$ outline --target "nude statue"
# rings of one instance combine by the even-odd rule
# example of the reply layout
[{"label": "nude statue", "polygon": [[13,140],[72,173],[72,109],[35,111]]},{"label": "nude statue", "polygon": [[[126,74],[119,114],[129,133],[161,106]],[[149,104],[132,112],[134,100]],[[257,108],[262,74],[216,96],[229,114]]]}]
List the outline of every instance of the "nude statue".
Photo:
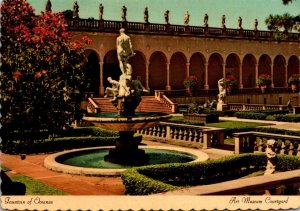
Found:
[{"label": "nude statue", "polygon": [[79,18],[79,7],[77,1],[75,1],[73,7],[73,18],[75,19]]},{"label": "nude statue", "polygon": [[222,79],[218,80],[218,87],[219,91],[218,98],[218,103],[220,103],[224,104],[224,100],[226,95],[225,83],[224,85],[225,81],[224,78],[220,78]]},{"label": "nude statue", "polygon": [[169,24],[169,10],[168,10],[166,12],[165,10],[164,16],[166,25],[167,24]]},{"label": "nude statue", "polygon": [[107,78],[107,79],[112,86],[113,87],[107,87],[105,91],[105,96],[103,97],[108,97],[112,96],[114,98],[110,101],[114,101],[118,99],[117,98],[119,91],[119,82],[115,80],[114,80],[110,77]]},{"label": "nude statue", "polygon": [[208,24],[208,18],[209,18],[207,14],[205,14],[204,19],[204,26],[206,26],[207,28]]},{"label": "nude statue", "polygon": [[124,4],[121,10],[122,10],[122,16],[121,14],[122,20],[123,21],[127,21],[126,18],[127,13],[127,9],[125,5]]},{"label": "nude statue", "polygon": [[226,28],[225,22],[226,20],[226,16],[224,15],[222,15],[222,28]]},{"label": "nude statue", "polygon": [[99,9],[99,19],[102,20],[103,20],[103,17],[104,7],[100,2]]},{"label": "nude statue", "polygon": [[149,19],[148,21],[149,16],[148,11],[148,7],[145,7],[144,15],[144,19],[145,23],[149,23]]},{"label": "nude statue", "polygon": [[275,145],[276,141],[273,139],[269,139],[268,141],[267,139],[267,144],[266,153],[268,161],[267,162],[266,170],[264,174],[265,175],[272,174],[274,173],[276,169],[277,157],[275,150]]},{"label": "nude statue", "polygon": [[238,22],[238,28],[241,29],[242,29],[242,19],[239,15]]},{"label": "nude statue", "polygon": [[128,59],[135,55],[134,50],[133,52],[131,40],[129,36],[125,34],[125,30],[126,29],[122,28],[120,30],[120,35],[117,39],[116,43],[117,51],[117,56],[119,61],[119,65],[122,73],[123,74],[127,72],[126,69],[130,68],[132,66],[128,66]]}]

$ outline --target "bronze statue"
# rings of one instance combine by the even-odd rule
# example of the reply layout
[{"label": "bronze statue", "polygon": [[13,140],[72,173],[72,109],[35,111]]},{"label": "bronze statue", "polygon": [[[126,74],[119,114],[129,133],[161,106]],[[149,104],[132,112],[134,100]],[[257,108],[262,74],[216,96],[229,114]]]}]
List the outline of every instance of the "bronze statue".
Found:
[{"label": "bronze statue", "polygon": [[205,14],[204,19],[204,26],[207,27],[208,25],[208,18],[209,18],[207,14]]},{"label": "bronze statue", "polygon": [[169,10],[168,10],[166,12],[165,10],[164,16],[166,25],[167,24],[169,24]]},{"label": "bronze statue", "polygon": [[238,22],[238,28],[241,29],[242,29],[242,19],[239,15]]},{"label": "bronze statue", "polygon": [[79,17],[79,7],[77,1],[75,1],[73,7],[73,17],[74,19],[78,19]]},{"label": "bronze statue", "polygon": [[103,15],[104,7],[100,2],[99,9],[99,19],[102,20],[103,20]]},{"label": "bronze statue", "polygon": [[144,19],[145,23],[149,23],[149,19],[148,21],[149,16],[148,11],[148,7],[145,7],[144,14]]},{"label": "bronze statue", "polygon": [[188,11],[186,11],[184,15],[184,25],[189,25],[190,15]]},{"label": "bronze statue", "polygon": [[255,19],[254,24],[254,30],[258,30],[258,27],[257,29],[258,25],[258,21],[259,20]]},{"label": "bronze statue", "polygon": [[225,22],[226,20],[226,16],[224,14],[222,17],[222,28],[226,28]]},{"label": "bronze statue", "polygon": [[122,21],[127,21],[126,18],[127,13],[127,9],[125,5],[123,5],[122,10],[122,14],[121,18],[122,16]]}]

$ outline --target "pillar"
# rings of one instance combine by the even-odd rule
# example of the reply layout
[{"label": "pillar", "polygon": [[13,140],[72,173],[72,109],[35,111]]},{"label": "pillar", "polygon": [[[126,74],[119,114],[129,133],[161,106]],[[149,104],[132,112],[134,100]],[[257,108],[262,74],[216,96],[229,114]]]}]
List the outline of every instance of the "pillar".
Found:
[{"label": "pillar", "polygon": [[186,64],[187,69],[186,74],[187,77],[191,76],[190,75],[190,63],[188,61]]},{"label": "pillar", "polygon": [[225,66],[226,68],[226,63],[224,63],[222,64],[223,70],[223,78],[227,77],[226,76],[226,70]]},{"label": "pillar", "polygon": [[100,96],[104,96],[104,91],[105,93],[104,88],[103,83],[104,85],[103,80],[103,66],[104,62],[100,61],[99,63],[100,73],[100,81],[99,94]]},{"label": "pillar", "polygon": [[238,64],[239,79],[239,88],[242,89],[243,87],[243,79],[242,81],[243,77],[243,74],[241,66],[241,63]]},{"label": "pillar", "polygon": [[204,89],[208,90],[209,89],[208,78],[208,63],[205,63],[205,82]]},{"label": "pillar", "polygon": [[170,81],[170,62],[165,63],[167,64],[167,81],[166,90],[171,90]]},{"label": "pillar", "polygon": [[288,61],[285,66],[285,87],[288,87]]},{"label": "pillar", "polygon": [[150,90],[149,83],[149,67],[150,63],[147,59],[146,62],[146,82],[145,86],[146,84],[146,89],[149,90]]},{"label": "pillar", "polygon": [[259,87],[258,82],[258,63],[256,63],[255,66],[255,85],[257,89]]},{"label": "pillar", "polygon": [[274,69],[274,64],[272,63],[270,64],[271,68],[271,82],[272,80],[271,84],[271,88],[274,88],[274,76],[273,71],[274,73],[273,67]]}]

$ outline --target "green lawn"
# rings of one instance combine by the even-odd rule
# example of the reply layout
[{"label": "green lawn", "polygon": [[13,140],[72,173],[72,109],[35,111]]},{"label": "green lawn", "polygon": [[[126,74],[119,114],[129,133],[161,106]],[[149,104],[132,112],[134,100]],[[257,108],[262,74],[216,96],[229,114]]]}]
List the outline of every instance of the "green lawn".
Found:
[{"label": "green lawn", "polygon": [[26,176],[14,176],[10,178],[15,182],[20,182],[25,184],[26,186],[26,195],[67,195],[67,193],[63,192],[63,191],[50,186]]},{"label": "green lawn", "polygon": [[268,123],[266,123],[250,122],[232,121],[220,121],[216,123],[207,123],[206,126],[214,127],[225,128],[253,128],[259,126],[263,126],[272,125]]}]

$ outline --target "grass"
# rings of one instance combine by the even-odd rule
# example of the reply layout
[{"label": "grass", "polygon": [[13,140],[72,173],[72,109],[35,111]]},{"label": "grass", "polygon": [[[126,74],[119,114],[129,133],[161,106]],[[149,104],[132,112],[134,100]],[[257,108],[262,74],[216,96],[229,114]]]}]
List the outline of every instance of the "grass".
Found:
[{"label": "grass", "polygon": [[207,123],[206,126],[214,127],[225,128],[253,128],[259,126],[263,126],[272,125],[268,123],[266,123],[250,122],[232,121],[218,121],[220,122],[212,123]]},{"label": "grass", "polygon": [[1,170],[5,172],[11,171],[12,170],[6,167],[1,165]]},{"label": "grass", "polygon": [[14,176],[10,178],[15,182],[20,182],[25,184],[26,186],[26,195],[66,195],[68,194],[63,191],[50,186],[26,176]]}]

